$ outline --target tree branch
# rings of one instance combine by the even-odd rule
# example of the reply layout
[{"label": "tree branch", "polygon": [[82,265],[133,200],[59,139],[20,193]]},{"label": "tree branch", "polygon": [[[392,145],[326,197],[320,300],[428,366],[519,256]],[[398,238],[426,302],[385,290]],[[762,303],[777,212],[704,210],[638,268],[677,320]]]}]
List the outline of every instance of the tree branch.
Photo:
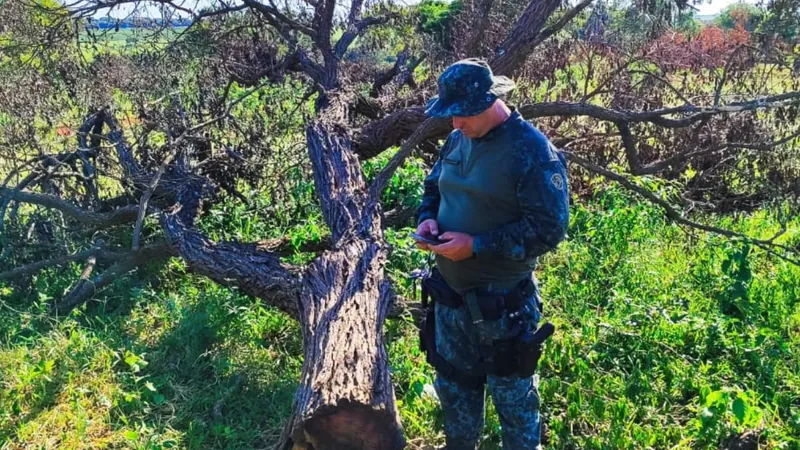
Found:
[{"label": "tree branch", "polygon": [[591,4],[595,0],[584,0],[569,11],[563,15],[554,23],[552,25],[545,28],[538,34],[533,42],[532,47],[534,48],[540,44],[545,40],[552,36],[562,29],[582,11]]},{"label": "tree branch", "polygon": [[654,174],[662,171],[679,163],[685,163],[694,158],[714,154],[732,148],[746,149],[764,151],[768,151],[776,147],[792,141],[800,137],[800,130],[790,135],[775,141],[764,144],[738,143],[726,143],[719,145],[707,150],[693,151],[695,149],[688,149],[667,159],[661,160],[640,168],[637,175],[643,175]]},{"label": "tree branch", "polygon": [[538,43],[536,38],[548,19],[561,4],[561,0],[532,0],[518,20],[514,27],[505,40],[497,49],[494,57],[490,63],[494,73],[501,75],[511,76],[522,64]]},{"label": "tree branch", "polygon": [[449,120],[438,118],[430,118],[424,121],[409,138],[405,141],[400,149],[393,157],[387,165],[376,177],[369,187],[369,197],[368,201],[370,205],[376,204],[379,200],[382,193],[386,188],[395,171],[397,170],[414,148],[429,136],[433,135],[450,124]]},{"label": "tree branch", "polygon": [[621,138],[630,167],[632,173],[639,174],[641,170],[641,165],[639,161],[635,140],[627,122],[619,121],[615,123],[619,129]]},{"label": "tree branch", "polygon": [[314,29],[289,18],[289,17],[280,12],[276,7],[264,4],[257,0],[242,0],[245,5],[258,11],[265,17],[270,24],[280,31],[285,31],[286,28],[301,32],[315,40],[317,33]]},{"label": "tree branch", "polygon": [[[138,251],[115,255],[117,262],[101,274],[89,280],[89,276],[95,264],[90,262],[75,287],[69,295],[59,301],[53,302],[50,306],[51,311],[63,314],[82,304],[90,298],[98,291],[140,266],[144,264],[167,259],[175,255],[167,245],[162,243],[142,248]],[[97,256],[103,255],[102,250]],[[95,258],[92,254],[89,258]]]},{"label": "tree branch", "polygon": [[[689,104],[680,106],[640,112],[615,110],[585,103],[557,102],[544,102],[520,107],[521,114],[527,118],[562,116],[570,117],[583,116],[614,122],[649,122],[669,128],[677,128],[687,126],[702,119],[718,114],[726,114],[791,105],[800,103],[800,92],[792,92],[784,94],[746,101],[737,102],[715,107],[702,107]],[[665,117],[676,114],[692,114],[681,119],[672,119]]]},{"label": "tree branch", "polygon": [[[366,125],[355,134],[353,141],[354,151],[363,159],[375,157],[392,146],[400,145],[402,141],[412,135],[426,119],[423,107],[411,107],[396,111],[379,120],[373,121]],[[420,136],[419,142],[429,139],[445,136],[452,128],[449,120],[438,120],[435,127],[427,128],[427,134]]]},{"label": "tree branch", "polygon": [[[800,266],[800,260],[786,256],[790,253],[796,253],[798,249],[793,249],[773,242],[780,234],[776,235],[770,239],[766,240],[755,239],[745,234],[692,221],[687,219],[667,202],[648,190],[635,184],[622,175],[599,166],[571,152],[563,151],[566,158],[590,171],[603,176],[620,184],[627,189],[639,195],[662,208],[667,217],[677,223],[696,229],[730,238],[740,239],[758,246],[783,259],[793,264]],[[776,248],[787,252],[787,254],[781,254],[775,251]]]},{"label": "tree branch", "polygon": [[395,63],[391,68],[377,75],[370,91],[370,97],[378,97],[381,89],[387,84],[400,72],[400,68],[405,65],[409,57],[409,50],[407,44],[402,51],[398,53]]},{"label": "tree branch", "polygon": [[365,191],[364,179],[357,159],[350,149],[350,143],[345,134],[339,132],[334,125],[335,118],[322,118],[306,127],[306,139],[314,175],[315,186],[324,218],[332,233],[332,240],[335,246],[347,234],[359,234],[369,231],[367,221],[361,221],[361,210],[372,215],[372,208],[362,208]]},{"label": "tree branch", "polygon": [[[668,128],[676,128],[685,127],[703,119],[719,114],[728,114],[759,109],[765,109],[796,104],[800,104],[800,92],[788,93],[714,107],[701,107],[693,105],[686,105],[641,112],[616,110],[586,103],[558,102],[546,102],[521,106],[518,111],[527,119],[542,117],[574,117],[583,116],[618,123],[635,123],[648,122]],[[408,107],[394,112],[381,119],[370,122],[355,134],[353,148],[362,159],[376,156],[392,146],[398,145],[415,131],[426,120],[423,107]],[[441,121],[439,127],[429,129],[429,133],[420,140],[440,138],[450,131],[449,121]],[[667,117],[676,114],[691,114],[681,119],[674,119]]]},{"label": "tree branch", "polygon": [[370,27],[387,23],[396,16],[394,13],[381,16],[374,16],[365,18],[355,23],[349,25],[347,29],[337,42],[334,49],[334,53],[337,58],[342,58],[354,40]]},{"label": "tree branch", "polygon": [[359,21],[364,0],[351,0],[350,10],[348,16],[347,24],[351,25],[355,24],[358,19]]},{"label": "tree branch", "polygon": [[123,207],[108,213],[96,213],[85,210],[71,203],[52,195],[44,194],[39,194],[2,187],[0,187],[0,197],[5,197],[20,202],[34,204],[48,208],[58,210],[72,218],[88,225],[101,226],[107,227],[134,221],[137,217],[138,207],[134,206]]},{"label": "tree branch", "polygon": [[299,319],[298,302],[300,291],[300,278],[298,269],[282,263],[276,255],[259,250],[257,245],[231,242],[213,243],[198,231],[185,226],[177,214],[163,215],[161,221],[171,249],[182,257],[193,272],[203,275],[222,285],[236,287],[243,293],[260,299],[284,312],[295,319]]},{"label": "tree branch", "polygon": [[32,263],[4,272],[0,273],[0,281],[18,279],[38,272],[44,269],[63,265],[73,261],[82,260],[96,255],[102,251],[99,247],[96,247],[73,254]]},{"label": "tree branch", "polygon": [[[336,2],[335,0],[320,0],[315,8],[315,12],[313,22],[313,26],[317,31],[314,41],[318,49],[323,56],[326,70],[335,72],[338,68],[338,62],[335,57],[331,44],[332,25]],[[329,83],[321,83],[328,88]]]}]

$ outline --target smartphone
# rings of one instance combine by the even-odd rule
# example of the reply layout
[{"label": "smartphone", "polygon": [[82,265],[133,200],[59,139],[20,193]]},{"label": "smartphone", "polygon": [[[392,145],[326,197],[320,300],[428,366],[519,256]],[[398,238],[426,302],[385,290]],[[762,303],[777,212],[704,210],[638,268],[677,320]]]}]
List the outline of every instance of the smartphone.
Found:
[{"label": "smartphone", "polygon": [[416,241],[426,243],[432,245],[438,245],[444,243],[444,241],[440,241],[438,240],[434,237],[427,237],[419,235],[413,232],[409,234],[413,237]]}]

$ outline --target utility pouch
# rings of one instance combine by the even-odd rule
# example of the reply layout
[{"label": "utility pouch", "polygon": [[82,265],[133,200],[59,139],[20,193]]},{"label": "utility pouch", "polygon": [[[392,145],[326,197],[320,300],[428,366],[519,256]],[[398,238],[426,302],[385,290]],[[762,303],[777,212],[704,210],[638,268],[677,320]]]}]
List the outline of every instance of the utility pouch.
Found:
[{"label": "utility pouch", "polygon": [[431,299],[451,308],[457,308],[461,306],[463,302],[461,296],[447,284],[437,269],[433,269],[430,275],[422,280],[421,290],[422,292],[422,305],[425,309],[428,305],[428,300]]},{"label": "utility pouch", "polygon": [[521,378],[526,378],[532,376],[535,372],[542,354],[542,344],[556,331],[554,326],[551,322],[546,322],[533,333],[528,332],[519,337],[516,344],[518,367],[518,373]]}]

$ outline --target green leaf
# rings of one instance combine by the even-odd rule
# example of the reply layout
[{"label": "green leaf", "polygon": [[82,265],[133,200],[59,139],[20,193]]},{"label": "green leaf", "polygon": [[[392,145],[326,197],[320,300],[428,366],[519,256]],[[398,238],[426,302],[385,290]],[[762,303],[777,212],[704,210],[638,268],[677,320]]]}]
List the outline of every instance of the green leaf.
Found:
[{"label": "green leaf", "polygon": [[128,430],[124,432],[124,437],[129,440],[137,440],[138,438],[138,434],[136,431],[130,430]]},{"label": "green leaf", "polygon": [[719,390],[710,393],[706,399],[706,405],[708,406],[712,406],[716,404],[723,398],[724,392],[725,391]]},{"label": "green leaf", "polygon": [[139,357],[133,353],[127,352],[126,356],[125,356],[124,360],[128,365],[132,367],[133,366],[139,361]]},{"label": "green leaf", "polygon": [[747,415],[748,406],[746,402],[741,398],[737,397],[733,403],[732,409],[735,416],[740,424],[744,423],[745,419]]},{"label": "green leaf", "polygon": [[152,383],[153,382],[147,382],[145,383],[145,387],[149,390],[153,392],[156,392],[157,390]]}]

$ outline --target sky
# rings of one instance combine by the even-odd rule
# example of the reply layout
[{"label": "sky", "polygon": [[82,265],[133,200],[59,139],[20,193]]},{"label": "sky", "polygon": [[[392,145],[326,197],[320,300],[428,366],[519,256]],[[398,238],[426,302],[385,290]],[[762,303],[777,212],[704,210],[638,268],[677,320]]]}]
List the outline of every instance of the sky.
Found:
[{"label": "sky", "polygon": [[[726,7],[731,4],[743,1],[749,3],[755,4],[758,0],[711,0],[710,2],[706,0],[701,4],[696,5],[698,15],[712,15],[717,14]],[[187,9],[191,9],[196,10],[214,3],[214,0],[176,0],[175,3],[181,5]],[[111,17],[125,17],[129,15],[132,9],[131,5],[125,5],[113,9]],[[143,8],[141,6],[139,11],[147,11],[141,15],[159,17],[157,6],[147,6]],[[399,0],[399,2],[408,4],[416,3],[416,0]],[[95,14],[96,17],[106,16],[107,10]],[[228,0],[232,3],[239,3],[235,0]],[[64,0],[70,3],[75,0]]]}]

